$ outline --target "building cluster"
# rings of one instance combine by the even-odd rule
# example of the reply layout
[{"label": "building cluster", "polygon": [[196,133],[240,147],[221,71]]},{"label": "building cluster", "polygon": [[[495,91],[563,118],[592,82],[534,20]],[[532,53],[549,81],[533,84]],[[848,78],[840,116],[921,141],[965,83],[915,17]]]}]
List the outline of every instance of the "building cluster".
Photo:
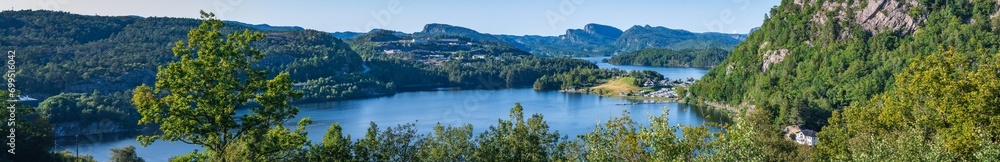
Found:
[{"label": "building cluster", "polygon": [[388,57],[406,59],[419,61],[426,64],[440,64],[450,59],[484,59],[489,58],[483,49],[486,46],[475,42],[470,42],[455,38],[414,38],[388,42],[382,42],[381,52],[382,56],[377,57]]},{"label": "building cluster", "polygon": [[661,98],[678,98],[679,96],[675,90],[671,88],[662,88],[656,91],[643,91],[643,95],[644,97]]},{"label": "building cluster", "polygon": [[646,90],[641,91],[637,93],[644,97],[657,98],[679,98],[680,94],[677,93],[673,87],[684,86],[690,86],[695,80],[692,79],[686,80],[677,79],[672,81],[668,79],[658,80],[660,81],[655,81],[651,79],[647,79],[642,83],[642,87],[654,88],[659,87],[659,89],[654,91]]}]

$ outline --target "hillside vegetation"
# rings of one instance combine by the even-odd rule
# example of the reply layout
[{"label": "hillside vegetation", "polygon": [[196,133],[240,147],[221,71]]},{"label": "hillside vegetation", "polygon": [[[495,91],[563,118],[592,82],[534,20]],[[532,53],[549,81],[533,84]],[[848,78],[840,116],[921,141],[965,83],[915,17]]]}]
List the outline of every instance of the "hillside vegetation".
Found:
[{"label": "hillside vegetation", "polygon": [[[20,69],[31,69],[19,71],[19,89],[36,98],[43,98],[65,92],[84,93],[100,92],[106,94],[124,91],[143,83],[152,84],[158,66],[177,59],[171,53],[170,46],[179,40],[184,40],[187,30],[194,27],[200,22],[196,19],[122,16],[86,16],[62,12],[42,11],[5,11],[0,14],[0,48],[15,50],[18,54]],[[264,32],[267,37],[254,44],[268,54],[257,64],[272,72],[290,71],[295,81],[302,82],[312,79],[339,75],[347,73],[359,72],[363,70],[361,59],[347,44],[322,32],[311,30],[269,30]],[[229,32],[256,29],[234,23],[222,30]]]},{"label": "hillside vegetation", "polygon": [[[1000,46],[1000,20],[997,16],[997,1],[877,0],[856,1],[812,0],[783,0],[781,5],[772,9],[761,28],[751,34],[747,40],[736,47],[728,58],[710,71],[691,88],[690,103],[716,103],[740,107],[752,114],[759,113],[765,127],[782,127],[788,125],[801,125],[805,128],[821,131],[815,159],[845,160],[932,161],[958,161],[996,159],[998,135],[995,128],[998,122],[996,78],[997,51]],[[812,149],[788,149],[797,157],[812,155]]]}]

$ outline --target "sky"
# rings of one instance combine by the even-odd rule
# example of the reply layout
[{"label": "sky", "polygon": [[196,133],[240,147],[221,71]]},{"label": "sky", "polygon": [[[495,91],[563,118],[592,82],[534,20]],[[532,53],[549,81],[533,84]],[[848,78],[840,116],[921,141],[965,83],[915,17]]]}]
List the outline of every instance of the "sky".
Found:
[{"label": "sky", "polygon": [[697,32],[748,33],[751,28],[759,26],[770,9],[779,4],[780,0],[595,0],[515,0],[493,1],[445,0],[322,0],[294,0],[274,1],[252,0],[172,0],[168,1],[138,0],[0,0],[0,9],[7,10],[41,9],[71,12],[75,14],[113,16],[134,15],[148,17],[177,17],[198,18],[200,10],[215,13],[219,19],[239,21],[252,24],[268,24],[274,26],[295,26],[329,32],[345,31],[366,32],[374,28],[395,30],[409,33],[420,31],[426,23],[440,23],[466,27],[485,33],[519,35],[538,35],[551,36],[564,34],[567,29],[581,29],[585,24],[594,23],[608,25],[624,30],[636,25],[660,26]]}]

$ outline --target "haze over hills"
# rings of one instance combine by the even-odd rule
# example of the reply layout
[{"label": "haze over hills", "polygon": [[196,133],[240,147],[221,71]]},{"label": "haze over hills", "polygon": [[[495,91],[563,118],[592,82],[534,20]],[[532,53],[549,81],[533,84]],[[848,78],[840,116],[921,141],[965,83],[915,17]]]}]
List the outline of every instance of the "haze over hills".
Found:
[{"label": "haze over hills", "polygon": [[[586,24],[583,29],[568,29],[565,34],[557,36],[545,36],[527,35],[523,36],[481,33],[469,28],[444,24],[426,24],[423,30],[412,34],[416,36],[454,35],[480,40],[501,42],[512,45],[536,55],[549,56],[591,56],[610,55],[630,52],[647,48],[689,49],[718,48],[728,50],[746,38],[746,34],[700,33],[695,33],[683,30],[648,26],[634,26],[624,31],[611,26],[596,24]],[[362,33],[346,32],[337,32],[333,34],[342,39],[350,39],[358,36]]]}]

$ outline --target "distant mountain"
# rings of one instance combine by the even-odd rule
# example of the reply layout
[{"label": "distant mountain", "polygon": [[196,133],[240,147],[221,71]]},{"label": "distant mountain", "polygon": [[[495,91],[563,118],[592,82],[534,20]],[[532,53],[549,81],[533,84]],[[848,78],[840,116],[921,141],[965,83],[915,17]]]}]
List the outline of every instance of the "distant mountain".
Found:
[{"label": "distant mountain", "polygon": [[[626,31],[610,26],[592,23],[585,25],[583,29],[569,29],[562,35],[557,36],[517,35],[502,35],[483,33],[468,28],[452,25],[435,23],[425,25],[422,31],[412,34],[420,37],[453,35],[465,37],[481,41],[502,42],[537,55],[548,56],[579,56],[610,55],[635,51],[647,48],[665,48],[677,50],[686,49],[718,48],[729,51],[737,44],[746,39],[747,34],[699,33],[695,33],[684,30],[671,29],[663,27],[635,26]],[[359,33],[339,33],[338,38],[354,39]]]},{"label": "distant mountain", "polygon": [[603,45],[607,45],[614,42],[618,38],[623,34],[622,30],[609,26],[597,24],[588,24],[582,29],[571,29],[567,30],[565,35],[559,36],[561,40],[576,44]]},{"label": "distant mountain", "polygon": [[431,36],[452,35],[461,36],[479,40],[488,41],[501,41],[492,35],[481,33],[477,31],[468,28],[457,26],[442,24],[433,23],[425,25],[421,32],[413,33],[416,36]]},{"label": "distant mountain", "polygon": [[738,34],[706,33],[693,33],[685,30],[673,29],[662,27],[640,26],[636,25],[627,30],[614,42],[614,46],[619,48],[620,51],[627,52],[649,48],[689,49],[696,48],[718,48],[730,50],[744,39],[746,35]]},{"label": "distant mountain", "polygon": [[[479,33],[465,28],[443,25],[428,25],[431,29],[411,34],[407,34],[396,31],[386,30],[373,30],[367,34],[361,35],[349,41],[356,51],[366,59],[383,58],[398,58],[406,60],[419,60],[429,63],[442,62],[452,57],[466,57],[464,55],[483,57],[489,56],[493,57],[505,55],[517,56],[528,55],[532,54],[519,48],[501,41],[496,40],[493,36]],[[444,30],[463,34],[445,34]]]},{"label": "distant mountain", "polygon": [[620,37],[623,33],[624,31],[621,30],[614,27],[592,23],[590,24],[585,25],[584,31],[590,34],[604,36],[602,37],[612,38],[616,38]]},{"label": "distant mountain", "polygon": [[226,23],[232,25],[236,25],[245,26],[254,29],[262,31],[301,31],[305,30],[304,28],[297,26],[271,26],[267,24],[251,24],[235,21],[223,21]]},{"label": "distant mountain", "polygon": [[348,31],[344,32],[337,32],[331,33],[331,35],[339,39],[352,39],[365,34],[366,33],[357,32],[353,32]]},{"label": "distant mountain", "polygon": [[386,30],[372,30],[372,31],[366,34],[360,35],[353,39],[353,40],[358,41],[377,42],[396,41],[403,39],[398,34],[397,36],[396,31]]}]

